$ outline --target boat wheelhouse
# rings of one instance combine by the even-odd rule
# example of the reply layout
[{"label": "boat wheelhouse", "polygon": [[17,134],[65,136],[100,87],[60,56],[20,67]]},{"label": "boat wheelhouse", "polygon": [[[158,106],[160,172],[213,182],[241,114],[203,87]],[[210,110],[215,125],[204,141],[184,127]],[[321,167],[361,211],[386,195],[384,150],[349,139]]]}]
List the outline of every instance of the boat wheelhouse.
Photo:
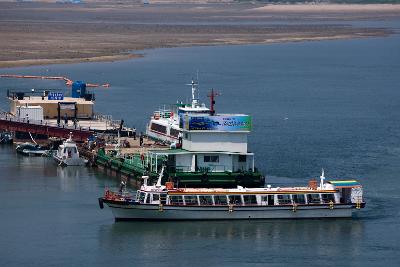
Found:
[{"label": "boat wheelhouse", "polygon": [[77,145],[72,139],[72,133],[70,133],[69,138],[63,142],[63,144],[59,146],[58,150],[56,152],[53,156],[53,157],[59,165],[66,166],[82,166],[86,163],[84,159],[80,158],[78,149]]},{"label": "boat wheelhouse", "polygon": [[104,208],[104,203],[110,207],[117,221],[122,220],[215,220],[238,219],[277,219],[326,218],[352,217],[353,212],[365,207],[362,185],[355,180],[343,181],[326,181],[323,173],[319,187],[316,180],[311,180],[308,186],[294,187],[280,187],[250,188],[238,187],[234,189],[214,188],[176,188],[172,182],[167,182],[164,186],[160,185],[161,177],[156,185],[147,185],[147,177],[144,178],[144,185],[137,191],[136,195],[131,195],[123,188],[117,193],[107,190],[103,197],[99,199],[100,208]]}]

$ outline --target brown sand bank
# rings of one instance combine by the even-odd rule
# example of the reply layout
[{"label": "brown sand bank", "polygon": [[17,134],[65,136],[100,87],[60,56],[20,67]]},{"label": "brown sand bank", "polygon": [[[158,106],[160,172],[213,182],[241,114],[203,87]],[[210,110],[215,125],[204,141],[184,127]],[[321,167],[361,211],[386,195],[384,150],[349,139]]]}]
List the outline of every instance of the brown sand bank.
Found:
[{"label": "brown sand bank", "polygon": [[116,60],[133,57],[132,51],[150,48],[202,45],[264,43],[310,40],[318,40],[385,36],[392,33],[390,29],[376,28],[358,28],[336,23],[345,21],[350,18],[365,19],[376,19],[400,16],[400,12],[397,8],[389,9],[384,5],[376,5],[376,9],[370,8],[361,12],[354,9],[344,14],[331,6],[323,12],[316,12],[314,6],[306,5],[297,7],[263,6],[244,4],[163,4],[151,5],[131,4],[126,1],[119,1],[118,4],[105,2],[80,5],[45,3],[12,3],[0,2],[0,67],[9,67],[42,64]]}]

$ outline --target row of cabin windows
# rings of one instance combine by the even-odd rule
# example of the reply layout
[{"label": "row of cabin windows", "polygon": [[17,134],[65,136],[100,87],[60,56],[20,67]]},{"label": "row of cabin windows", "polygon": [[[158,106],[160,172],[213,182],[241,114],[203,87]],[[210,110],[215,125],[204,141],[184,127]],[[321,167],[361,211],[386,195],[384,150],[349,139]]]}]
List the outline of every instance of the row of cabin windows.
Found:
[{"label": "row of cabin windows", "polygon": [[150,127],[151,129],[152,130],[157,132],[166,134],[167,133],[166,126],[157,124],[158,123],[152,123]]},{"label": "row of cabin windows", "polygon": [[72,153],[76,154],[77,152],[77,148],[75,147],[70,147],[68,148],[64,148],[63,153],[68,153],[66,152],[71,153]]},{"label": "row of cabin windows", "polygon": [[[204,156],[204,162],[219,162],[219,156]],[[238,160],[238,162],[246,162],[247,156],[245,155],[239,155]]]},{"label": "row of cabin windows", "polygon": [[[235,205],[276,205],[303,204],[317,204],[335,202],[334,194],[284,194],[280,195],[262,195],[260,198],[261,203],[258,203],[256,195],[183,195],[172,195],[168,197],[170,205],[226,205],[230,204]],[[139,192],[137,198],[140,203],[150,204],[155,202],[159,202],[162,204],[167,204],[167,194],[152,194],[143,192]]]}]

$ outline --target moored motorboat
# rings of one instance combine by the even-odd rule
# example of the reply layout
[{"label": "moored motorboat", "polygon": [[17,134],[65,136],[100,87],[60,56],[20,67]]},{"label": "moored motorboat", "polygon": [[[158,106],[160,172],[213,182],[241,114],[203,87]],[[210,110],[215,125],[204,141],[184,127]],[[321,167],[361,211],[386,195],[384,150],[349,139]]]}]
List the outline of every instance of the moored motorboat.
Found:
[{"label": "moored motorboat", "polygon": [[63,142],[63,144],[59,146],[58,150],[53,155],[53,157],[59,165],[66,166],[82,166],[86,164],[86,160],[80,158],[78,149],[76,144],[72,139],[72,135],[70,134],[69,138]]},{"label": "moored motorboat", "polygon": [[102,209],[105,204],[111,208],[116,221],[125,220],[220,220],[255,219],[289,219],[312,218],[331,218],[352,217],[353,212],[365,207],[362,185],[355,180],[345,181],[325,181],[324,173],[321,174],[319,186],[316,180],[311,180],[308,186],[296,187],[284,187],[248,188],[238,187],[234,189],[212,188],[177,188],[170,181],[161,186],[161,175],[156,185],[147,185],[147,177],[144,177],[144,183],[134,196],[127,192],[123,183],[118,193],[106,190],[104,196],[99,199],[99,204]]},{"label": "moored motorboat", "polygon": [[28,143],[24,143],[17,145],[16,149],[17,153],[28,156],[40,156],[47,155],[48,151],[48,150],[37,144],[26,142]]},{"label": "moored motorboat", "polygon": [[13,142],[13,137],[11,133],[9,132],[0,132],[0,144],[12,144]]}]

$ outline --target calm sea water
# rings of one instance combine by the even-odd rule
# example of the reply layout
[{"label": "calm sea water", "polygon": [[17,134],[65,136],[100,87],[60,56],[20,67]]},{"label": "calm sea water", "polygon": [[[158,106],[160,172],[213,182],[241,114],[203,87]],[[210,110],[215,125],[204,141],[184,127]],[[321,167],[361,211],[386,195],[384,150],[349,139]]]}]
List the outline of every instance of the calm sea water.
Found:
[{"label": "calm sea water", "polygon": [[[318,176],[322,167],[329,178],[357,179],[364,184],[368,206],[353,220],[254,221],[228,222],[114,223],[110,209],[99,210],[96,198],[101,195],[105,186],[116,186],[119,181],[93,169],[79,168],[60,168],[46,158],[28,158],[17,156],[11,147],[0,146],[0,266],[62,266],[159,265],[184,266],[188,265],[239,266],[246,264],[276,266],[302,265],[374,266],[379,265],[400,266],[399,204],[400,146],[400,38],[396,35],[391,37],[356,40],[220,47],[200,47],[145,51],[145,58],[120,62],[33,67],[1,70],[6,73],[62,75],[91,82],[108,82],[113,86],[109,89],[95,89],[97,94],[96,110],[126,121],[128,125],[142,129],[153,110],[166,104],[190,98],[190,87],[184,85],[199,71],[201,96],[206,102],[206,93],[211,87],[223,93],[217,100],[218,112],[248,113],[253,116],[254,128],[249,140],[250,149],[256,153],[257,166],[267,175],[269,184],[293,184],[306,183],[309,178]],[[53,88],[64,87],[59,82],[3,79],[0,83],[3,95],[7,88]],[[1,107],[8,107],[4,98],[0,103]]]}]

